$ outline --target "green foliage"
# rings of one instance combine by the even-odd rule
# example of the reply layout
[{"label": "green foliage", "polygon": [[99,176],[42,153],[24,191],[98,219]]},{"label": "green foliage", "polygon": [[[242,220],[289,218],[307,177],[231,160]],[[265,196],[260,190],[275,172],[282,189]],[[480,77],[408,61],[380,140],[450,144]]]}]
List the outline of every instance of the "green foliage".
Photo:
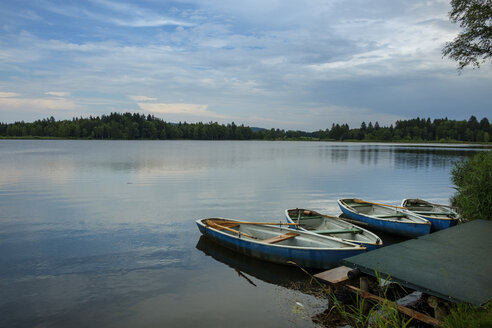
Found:
[{"label": "green foliage", "polygon": [[269,130],[249,127],[233,123],[225,125],[216,122],[202,123],[170,123],[150,115],[112,113],[101,117],[75,118],[71,120],[56,121],[53,117],[31,123],[17,122],[9,124],[0,123],[0,137],[50,137],[70,139],[180,139],[213,140],[328,140],[342,141],[347,140],[363,141],[448,142],[453,141],[476,142],[489,142],[492,131],[492,127],[487,118],[483,118],[480,122],[472,115],[469,120],[455,121],[446,119],[437,119],[433,120],[420,118],[396,122],[395,126],[381,127],[378,122],[362,123],[360,128],[350,129],[348,124],[332,124],[331,129],[310,132],[276,129]]},{"label": "green foliage", "polygon": [[452,171],[452,181],[455,185],[457,191],[453,199],[453,205],[460,209],[460,213],[465,220],[472,220],[477,219],[492,220],[492,151],[486,151],[478,153],[469,159],[456,163]]},{"label": "green foliage", "polygon": [[451,0],[452,9],[449,14],[450,20],[454,23],[459,22],[463,30],[452,42],[447,43],[443,49],[443,55],[448,56],[459,63],[459,69],[463,69],[465,66],[470,65],[480,67],[480,61],[484,61],[492,56],[492,25],[492,4],[490,0]]},{"label": "green foliage", "polygon": [[[380,276],[378,272],[374,272],[379,286],[384,286],[379,289],[379,296],[383,298],[385,302],[371,303],[361,297],[357,294],[356,300],[354,304],[343,304],[338,301],[335,295],[331,292],[328,293],[333,305],[331,310],[334,311],[343,318],[346,323],[351,327],[363,328],[367,327],[390,328],[401,328],[408,327],[412,320],[399,312],[395,305],[395,303],[387,299],[389,284],[383,284]],[[386,277],[385,280],[389,281],[391,277]]]},{"label": "green foliage", "polygon": [[481,328],[492,327],[492,308],[490,304],[484,309],[470,305],[466,304],[458,304],[453,308],[448,316],[444,320],[441,324],[441,327],[446,328]]}]

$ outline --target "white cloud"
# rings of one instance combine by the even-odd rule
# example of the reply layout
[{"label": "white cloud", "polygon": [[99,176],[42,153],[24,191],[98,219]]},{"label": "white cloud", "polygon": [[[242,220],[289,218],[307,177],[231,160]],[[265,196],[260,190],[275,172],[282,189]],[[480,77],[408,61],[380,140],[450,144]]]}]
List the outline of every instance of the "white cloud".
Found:
[{"label": "white cloud", "polygon": [[0,98],[6,98],[15,97],[19,96],[19,94],[12,92],[0,92]]},{"label": "white cloud", "polygon": [[[76,116],[88,113],[99,115],[114,111],[143,111],[163,114],[167,120],[204,120],[208,118],[246,123],[293,129],[316,129],[357,119],[344,114],[348,108],[366,108],[368,112],[356,112],[367,121],[373,112],[381,123],[382,112],[408,117],[420,107],[433,118],[433,110],[462,116],[463,107],[469,108],[464,116],[481,116],[489,109],[483,100],[490,86],[490,66],[485,65],[480,70],[468,71],[457,77],[455,63],[447,58],[443,59],[440,50],[445,41],[451,40],[458,27],[448,22],[449,1],[445,0],[416,0],[411,2],[387,0],[376,0],[367,7],[362,0],[356,2],[309,0],[302,4],[294,2],[253,0],[243,7],[232,1],[213,3],[201,0],[178,1],[170,5],[164,2],[148,1],[133,3],[110,0],[65,3],[43,0],[43,11],[35,3],[22,5],[20,9],[35,12],[47,21],[46,10],[54,12],[52,25],[40,28],[37,20],[10,19],[11,29],[5,30],[0,49],[0,69],[8,77],[0,81],[2,90],[22,90],[25,96],[7,92],[0,93],[0,98],[12,98],[8,106],[18,108],[44,93],[40,105],[48,108],[71,104],[69,100],[56,98],[76,99]],[[452,90],[462,90],[464,105],[451,100],[456,93]],[[70,16],[70,34],[63,34],[67,19],[58,15]],[[478,89],[467,82],[481,77],[484,82],[476,83]],[[173,27],[155,28],[162,24],[179,24]],[[317,108],[322,115],[316,116],[316,111],[301,109]],[[0,19],[9,17],[0,11]],[[332,112],[341,114],[338,119]]]},{"label": "white cloud", "polygon": [[23,97],[19,94],[11,92],[0,92],[0,111],[13,111],[40,112],[54,110],[70,110],[76,108],[76,106],[73,102],[63,98],[29,98]]},{"label": "white cloud", "polygon": [[145,102],[141,103],[138,103],[138,105],[142,110],[150,113],[169,114],[175,114],[187,116],[196,116],[206,118],[217,118],[224,119],[228,118],[228,116],[215,113],[207,110],[208,105],[197,104],[175,103],[150,103]]},{"label": "white cloud", "polygon": [[59,92],[52,91],[44,93],[47,95],[58,97],[65,97],[69,95],[69,93],[67,92]]},{"label": "white cloud", "polygon": [[137,102],[142,102],[153,101],[157,100],[157,98],[153,98],[145,96],[129,96],[129,98]]}]

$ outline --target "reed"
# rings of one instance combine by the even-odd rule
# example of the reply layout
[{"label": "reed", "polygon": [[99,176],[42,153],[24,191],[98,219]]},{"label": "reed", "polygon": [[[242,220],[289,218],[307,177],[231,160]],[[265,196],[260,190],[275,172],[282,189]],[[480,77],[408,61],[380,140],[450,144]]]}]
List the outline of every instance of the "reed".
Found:
[{"label": "reed", "polygon": [[456,304],[451,310],[449,315],[445,317],[440,327],[449,328],[479,328],[492,327],[492,301],[483,307],[476,307],[471,305],[465,304]]},{"label": "reed", "polygon": [[[321,288],[328,297],[329,301],[329,307],[328,314],[325,315],[327,323],[331,325],[330,317],[340,317],[345,324],[357,328],[373,327],[382,328],[401,328],[408,327],[413,320],[398,311],[393,302],[387,300],[381,303],[372,303],[357,294],[352,303],[341,302],[337,297],[333,290],[320,282],[306,270],[293,262],[289,262],[297,266],[311,278],[311,283],[314,282]],[[376,278],[379,286],[382,286],[379,291],[379,296],[386,299],[389,289],[390,283],[383,284],[381,276],[376,271]],[[383,280],[390,281],[389,275]]]}]

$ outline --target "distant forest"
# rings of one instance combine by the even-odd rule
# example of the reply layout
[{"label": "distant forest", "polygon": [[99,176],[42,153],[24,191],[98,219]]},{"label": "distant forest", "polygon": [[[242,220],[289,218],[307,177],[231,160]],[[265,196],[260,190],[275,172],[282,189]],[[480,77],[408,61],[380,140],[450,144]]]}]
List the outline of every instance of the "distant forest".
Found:
[{"label": "distant forest", "polygon": [[407,120],[397,121],[394,126],[381,127],[378,122],[363,122],[360,127],[351,129],[348,124],[333,124],[330,128],[313,132],[296,131],[290,130],[253,128],[242,125],[237,125],[233,122],[226,125],[215,122],[203,123],[171,123],[150,115],[145,115],[133,113],[112,113],[101,117],[77,118],[70,120],[56,121],[53,117],[29,123],[24,122],[6,123],[0,123],[0,137],[7,138],[53,138],[76,139],[182,139],[205,140],[303,140],[372,141],[447,142],[459,141],[468,142],[489,142],[492,131],[492,127],[487,118],[479,120],[473,115],[467,120],[460,121],[445,119],[418,118]]}]

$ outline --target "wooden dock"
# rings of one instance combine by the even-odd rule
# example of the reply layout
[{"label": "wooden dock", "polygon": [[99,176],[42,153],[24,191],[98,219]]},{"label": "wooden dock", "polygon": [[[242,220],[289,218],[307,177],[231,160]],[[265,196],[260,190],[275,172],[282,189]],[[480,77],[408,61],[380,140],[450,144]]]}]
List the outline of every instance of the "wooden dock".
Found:
[{"label": "wooden dock", "polygon": [[492,259],[490,253],[492,246],[492,221],[476,220],[414,239],[388,246],[344,260],[343,264],[351,269],[357,268],[363,273],[374,276],[377,271],[382,278],[389,276],[391,281],[399,283],[405,287],[420,291],[446,300],[469,303],[479,306],[489,301],[492,297]]}]

